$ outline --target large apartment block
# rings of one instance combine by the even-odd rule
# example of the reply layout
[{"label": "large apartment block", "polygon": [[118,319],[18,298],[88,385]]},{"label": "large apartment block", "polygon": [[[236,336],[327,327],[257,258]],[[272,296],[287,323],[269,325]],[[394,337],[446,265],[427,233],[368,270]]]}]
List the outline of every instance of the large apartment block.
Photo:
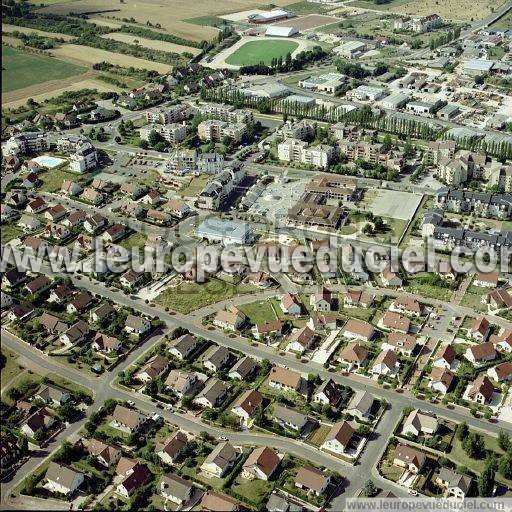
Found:
[{"label": "large apartment block", "polygon": [[9,138],[3,150],[5,154],[23,155],[28,153],[46,151],[50,149],[50,142],[48,133],[44,132],[21,132],[23,133],[18,133]]},{"label": "large apartment block", "polygon": [[159,107],[151,109],[146,112],[146,121],[149,123],[155,123],[165,125],[179,122],[185,119],[187,114],[186,107],[182,105],[174,105],[167,107]]},{"label": "large apartment block", "polygon": [[216,103],[207,103],[199,106],[198,109],[200,115],[207,116],[220,120],[232,123],[248,123],[253,121],[253,114],[251,110],[245,109],[235,109],[235,107],[231,105],[220,104]]},{"label": "large apartment block", "polygon": [[224,137],[228,137],[236,142],[240,142],[243,136],[246,132],[246,125],[242,123],[229,123],[225,121],[209,119],[200,123],[198,126],[198,135],[201,140],[206,141],[221,141]]},{"label": "large apartment block", "polygon": [[197,171],[206,174],[217,174],[221,172],[225,165],[223,155],[216,153],[208,153],[198,154],[195,149],[177,149],[171,153],[165,164],[165,172],[181,175],[191,172]]},{"label": "large apartment block", "polygon": [[172,123],[163,125],[159,124],[149,124],[140,129],[140,136],[142,140],[148,140],[150,135],[152,131],[156,131],[158,133],[168,142],[173,145],[175,145],[181,142],[186,138],[187,132],[187,128],[184,124]]},{"label": "large apartment block", "polygon": [[217,175],[206,185],[198,196],[197,205],[200,209],[214,210],[218,210],[224,200],[245,177],[245,171],[241,168],[234,168],[232,169],[227,169]]},{"label": "large apartment block", "polygon": [[334,148],[326,145],[320,145],[309,147],[308,143],[297,139],[287,139],[278,145],[278,158],[283,161],[303,163],[323,168],[327,168],[334,155]]}]

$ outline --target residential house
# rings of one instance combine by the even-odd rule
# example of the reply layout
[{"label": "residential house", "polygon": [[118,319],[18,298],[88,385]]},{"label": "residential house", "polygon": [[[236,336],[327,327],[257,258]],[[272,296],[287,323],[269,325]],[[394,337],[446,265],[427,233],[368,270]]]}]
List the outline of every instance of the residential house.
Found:
[{"label": "residential house", "polygon": [[8,313],[8,317],[9,321],[14,322],[21,322],[26,321],[33,317],[36,312],[34,306],[30,303],[26,303],[22,304],[15,304]]},{"label": "residential house", "polygon": [[297,410],[280,404],[276,404],[273,411],[272,416],[273,421],[274,421],[284,428],[292,429],[298,432],[302,431],[306,425],[308,421],[308,417],[303,413]]},{"label": "residential house", "polygon": [[66,310],[69,314],[78,314],[83,313],[93,305],[94,301],[94,297],[88,292],[81,292],[67,305]]},{"label": "residential house", "polygon": [[56,204],[45,211],[44,216],[47,219],[53,222],[57,222],[58,221],[67,215],[68,212],[64,206],[60,204]]},{"label": "residential house", "polygon": [[490,341],[487,342],[471,346],[467,348],[464,355],[471,363],[476,364],[482,364],[493,360],[497,357],[497,353],[492,342]]},{"label": "residential house", "polygon": [[433,390],[439,392],[444,395],[448,392],[455,376],[455,374],[450,370],[446,368],[442,367],[434,367],[431,372],[429,376],[429,382],[428,386]]},{"label": "residential house", "polygon": [[209,490],[204,493],[200,503],[200,507],[202,511],[209,512],[216,512],[220,511],[227,512],[238,512],[242,510],[241,504],[235,499],[217,492]]},{"label": "residential house", "polygon": [[320,448],[338,455],[341,455],[346,453],[353,439],[356,429],[347,421],[341,421],[333,425],[330,430]]},{"label": "residential house", "polygon": [[472,478],[469,476],[464,474],[460,474],[447,467],[442,467],[435,481],[439,486],[445,489],[445,497],[449,498],[451,497],[456,498],[461,500],[465,499],[468,494],[472,484]]},{"label": "residential house", "polygon": [[273,320],[269,321],[267,320],[257,324],[253,327],[251,331],[255,338],[259,340],[262,339],[269,340],[273,336],[278,336],[282,334],[283,322],[279,320]]},{"label": "residential house", "polygon": [[373,306],[375,302],[375,296],[361,290],[347,290],[344,295],[343,301],[344,307],[350,308],[351,307],[359,307],[368,308]]},{"label": "residential house", "polygon": [[367,363],[368,359],[368,350],[362,345],[358,343],[350,343],[339,353],[338,359],[342,364],[346,364],[350,369],[357,369],[363,366]]},{"label": "residential house", "polygon": [[419,474],[425,465],[427,458],[424,453],[417,449],[404,444],[399,443],[395,449],[393,459],[393,464],[406,469],[414,474]]},{"label": "residential house", "polygon": [[433,366],[439,368],[453,369],[454,364],[456,361],[456,357],[457,355],[455,349],[449,344],[440,347],[433,361]]},{"label": "residential house", "polygon": [[492,383],[486,375],[480,375],[473,383],[468,392],[468,396],[469,400],[482,405],[486,404],[491,402],[493,397],[494,391],[494,387]]},{"label": "residential house", "polygon": [[58,317],[50,314],[44,311],[41,316],[37,319],[40,326],[46,333],[51,334],[60,334],[66,331],[69,327],[67,323],[63,321]]},{"label": "residential house", "polygon": [[487,371],[487,375],[493,380],[499,383],[504,382],[512,381],[512,363],[508,361],[501,363],[492,368]]},{"label": "residential house", "polygon": [[188,333],[181,336],[175,340],[171,341],[169,349],[170,354],[182,361],[188,359],[190,355],[194,352],[197,347],[197,341],[195,337],[189,333]]},{"label": "residential house", "polygon": [[234,364],[229,371],[228,377],[235,380],[248,381],[255,371],[257,367],[256,363],[251,357],[247,356],[242,358]]},{"label": "residential house", "polygon": [[510,288],[506,288],[502,287],[491,291],[486,295],[482,301],[488,304],[490,310],[495,311],[512,308],[512,296],[510,293]]},{"label": "residential house", "polygon": [[102,237],[105,241],[113,243],[122,238],[126,233],[126,229],[124,225],[116,223],[111,226],[103,233]]},{"label": "residential house", "polygon": [[351,399],[346,408],[346,413],[362,421],[368,421],[371,419],[374,402],[374,397],[365,391],[359,390],[354,393]]},{"label": "residential house", "polygon": [[137,411],[126,407],[122,405],[117,404],[112,415],[112,419],[111,426],[126,433],[131,434],[139,432],[146,421],[146,417],[141,414]]},{"label": "residential house", "polygon": [[82,210],[78,210],[69,214],[67,218],[62,221],[62,224],[69,228],[75,228],[82,225],[87,217],[86,213]]},{"label": "residential house", "polygon": [[366,322],[359,320],[353,319],[349,319],[344,327],[343,336],[350,339],[356,339],[366,341],[371,341],[375,334],[375,330],[372,325]]},{"label": "residential house", "polygon": [[234,331],[239,330],[242,325],[246,322],[246,318],[245,314],[241,312],[238,308],[234,306],[230,306],[227,310],[222,310],[217,313],[213,322],[217,326],[223,329]]},{"label": "residential house", "polygon": [[105,443],[102,441],[95,439],[91,439],[87,446],[87,451],[96,458],[98,462],[102,465],[107,468],[117,465],[122,455],[122,452],[120,448],[114,445]]},{"label": "residential house", "polygon": [[198,382],[198,378],[196,373],[176,369],[172,369],[168,375],[165,381],[165,386],[171,388],[180,398],[186,395],[194,386]]},{"label": "residential house", "polygon": [[381,272],[380,277],[384,286],[389,287],[400,287],[403,285],[403,281],[399,273],[392,270],[390,266],[388,266]]},{"label": "residential house", "polygon": [[371,369],[371,373],[378,375],[384,376],[395,377],[397,376],[400,364],[397,356],[394,351],[390,350],[386,350],[379,353],[379,354],[375,360]]},{"label": "residential house", "polygon": [[403,333],[407,334],[411,328],[411,324],[410,320],[406,317],[400,315],[392,311],[386,311],[380,320],[378,326],[384,329],[397,331]]},{"label": "residential house", "polygon": [[201,466],[201,471],[215,477],[221,478],[231,470],[240,454],[229,442],[223,442],[218,444],[206,458]]},{"label": "residential house", "polygon": [[234,402],[231,412],[235,415],[240,418],[241,424],[246,427],[250,427],[252,423],[252,419],[256,410],[263,405],[263,397],[259,391],[252,389],[248,389]]},{"label": "residential house", "polygon": [[268,385],[271,387],[276,388],[282,391],[293,391],[300,392],[303,382],[302,378],[300,374],[286,368],[280,367],[273,367],[270,372],[268,380]]},{"label": "residential house", "polygon": [[86,219],[84,223],[84,228],[87,232],[92,234],[97,232],[103,228],[107,223],[107,219],[100,214],[94,214]]},{"label": "residential house", "polygon": [[158,483],[157,488],[160,495],[167,501],[168,500],[182,507],[186,503],[191,500],[194,492],[194,487],[191,482],[171,473],[167,473],[162,475]]},{"label": "residential house", "polygon": [[50,286],[53,281],[46,276],[40,275],[25,285],[26,290],[31,294],[35,294]]},{"label": "residential house", "polygon": [[117,472],[118,476],[125,476],[121,483],[116,486],[115,490],[116,492],[126,498],[128,498],[140,489],[144,485],[145,485],[150,478],[151,474],[147,467],[139,462],[122,457],[119,462],[117,468]]},{"label": "residential house", "polygon": [[302,311],[302,307],[299,299],[297,295],[292,294],[288,293],[281,298],[280,305],[281,308],[284,313],[294,316],[300,316]]},{"label": "residential house", "polygon": [[71,397],[68,391],[65,390],[53,385],[43,385],[34,396],[37,399],[43,401],[46,405],[55,406],[60,406],[70,401]]},{"label": "residential house", "polygon": [[17,224],[20,227],[26,232],[31,232],[37,230],[41,227],[41,222],[35,217],[27,215],[22,215],[20,219]]},{"label": "residential house", "polygon": [[220,406],[222,402],[226,399],[229,386],[224,382],[216,378],[212,377],[207,383],[203,390],[198,394],[194,400],[195,403],[204,407],[213,408]]},{"label": "residential house", "polygon": [[187,435],[183,432],[179,430],[163,441],[156,444],[155,448],[155,452],[160,459],[167,464],[171,465],[176,463],[180,456],[184,451],[187,445],[188,441]]},{"label": "residential house", "polygon": [[415,409],[410,412],[403,425],[401,434],[406,435],[412,435],[416,437],[422,434],[433,436],[437,432],[439,425],[437,418],[434,414],[422,411],[418,409]]},{"label": "residential house", "polygon": [[29,437],[34,438],[37,433],[46,431],[54,425],[56,421],[52,415],[43,407],[39,409],[31,415],[22,423],[20,431]]},{"label": "residential house", "polygon": [[392,303],[388,309],[393,312],[407,314],[415,316],[420,316],[424,315],[425,311],[424,305],[416,299],[408,296],[398,296]]},{"label": "residential house", "polygon": [[61,188],[61,193],[65,195],[65,196],[72,197],[77,196],[83,192],[83,190],[81,186],[77,183],[70,180],[68,180],[64,179]]},{"label": "residential house", "polygon": [[493,272],[478,272],[473,281],[473,285],[475,286],[489,288],[494,288],[498,285],[499,275],[498,270]]},{"label": "residential house", "polygon": [[151,329],[151,323],[147,318],[133,315],[129,314],[127,318],[125,324],[125,331],[129,334],[133,334],[141,337],[148,333]]},{"label": "residential house", "polygon": [[116,311],[109,303],[105,302],[90,312],[90,317],[91,321],[98,324],[111,319],[116,313]]},{"label": "residential house", "polygon": [[472,338],[482,342],[485,342],[490,333],[490,324],[484,316],[481,316],[475,319],[474,319],[468,332],[468,335]]},{"label": "residential house", "polygon": [[208,355],[207,355],[203,361],[203,366],[212,372],[216,372],[220,371],[225,367],[228,362],[230,358],[230,353],[228,349],[224,346],[220,346],[214,348],[212,352]]},{"label": "residential house", "polygon": [[104,353],[109,354],[115,351],[117,352],[121,350],[122,346],[121,342],[118,338],[109,336],[99,332],[96,332],[91,344],[91,348],[96,351]]},{"label": "residential house", "polygon": [[161,374],[165,373],[169,367],[169,360],[165,357],[159,354],[157,354],[150,359],[141,369],[140,371],[135,374],[135,379],[136,379],[144,383],[147,383],[151,381]]},{"label": "residential house", "polygon": [[50,294],[49,301],[54,302],[61,304],[65,302],[72,297],[73,297],[76,291],[72,286],[65,284],[56,287]]},{"label": "residential house", "polygon": [[324,494],[330,482],[330,476],[318,469],[311,466],[302,466],[297,473],[295,480],[295,487],[303,490],[308,493],[312,493],[318,496]]},{"label": "residential house", "polygon": [[78,320],[78,321],[67,329],[67,330],[60,334],[59,339],[64,345],[69,347],[77,345],[83,342],[88,336],[90,331],[90,327],[86,322],[82,320]]},{"label": "residential house", "polygon": [[289,342],[286,348],[287,351],[296,352],[302,354],[307,350],[309,350],[313,345],[315,338],[315,333],[307,325],[299,329],[292,333],[289,339]]},{"label": "residential house", "polygon": [[280,463],[280,459],[277,453],[269,447],[264,446],[254,449],[243,464],[241,476],[244,478],[251,480],[257,479],[267,481],[272,477]]},{"label": "residential house", "polygon": [[310,297],[310,304],[316,312],[330,312],[331,310],[332,296],[331,292],[327,288],[323,287],[321,291],[314,294]]},{"label": "residential house", "polygon": [[416,346],[416,339],[414,335],[406,334],[399,332],[394,331],[389,334],[387,340],[383,342],[381,346],[382,350],[393,350],[402,355],[411,357],[413,351]]},{"label": "residential house", "polygon": [[15,268],[8,270],[3,274],[2,279],[2,287],[8,289],[12,289],[18,286],[24,282],[27,278],[27,274],[25,270],[18,270],[18,268]]},{"label": "residential house", "polygon": [[341,399],[341,396],[337,384],[331,379],[326,379],[323,383],[318,386],[313,395],[313,402],[318,403],[324,405],[329,405],[333,407],[337,407]]},{"label": "residential house", "polygon": [[53,493],[58,493],[67,496],[73,495],[83,483],[85,479],[84,474],[73,469],[63,464],[51,461],[48,466],[45,476],[45,480],[44,487]]}]

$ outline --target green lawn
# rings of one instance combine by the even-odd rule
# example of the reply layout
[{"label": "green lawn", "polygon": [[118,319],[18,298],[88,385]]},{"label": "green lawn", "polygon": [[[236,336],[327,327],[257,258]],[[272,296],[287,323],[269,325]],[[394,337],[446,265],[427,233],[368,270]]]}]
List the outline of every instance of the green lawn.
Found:
[{"label": "green lawn", "polygon": [[2,46],[2,65],[3,71],[2,92],[7,92],[52,80],[64,79],[76,75],[84,73],[86,68],[57,59],[45,56],[28,53],[18,49]]},{"label": "green lawn", "polygon": [[295,3],[286,5],[286,9],[287,9],[296,14],[304,15],[309,14],[320,14],[326,11],[325,7],[318,3],[314,3],[306,1],[300,1]]},{"label": "green lawn", "polygon": [[490,26],[493,28],[496,29],[505,29],[505,30],[509,29],[512,25],[512,11],[508,11],[508,13],[506,14]]},{"label": "green lawn", "polygon": [[247,315],[252,323],[257,324],[265,321],[269,321],[276,320],[276,316],[273,309],[271,304],[269,300],[265,300],[239,306],[243,313]]},{"label": "green lawn", "polygon": [[187,314],[193,311],[217,302],[232,298],[239,294],[248,293],[257,289],[251,285],[236,285],[216,279],[213,279],[203,284],[195,283],[183,283],[175,287],[170,287],[159,294],[155,301],[163,306],[182,313]]},{"label": "green lawn", "polygon": [[320,424],[320,426],[311,433],[308,437],[308,441],[312,444],[318,447],[321,446],[331,429],[328,425]]},{"label": "green lawn", "polygon": [[264,502],[274,487],[274,483],[261,480],[256,480],[250,481],[240,476],[234,482],[232,489],[239,494],[247,499],[251,503],[260,503]]},{"label": "green lawn", "polygon": [[[462,443],[455,436],[452,443],[452,448],[448,456],[452,460],[458,465],[466,466],[471,470],[478,472],[481,472],[485,466],[485,457],[478,459],[474,459],[468,456],[462,447]],[[500,457],[504,452],[499,448],[496,438],[484,434],[485,449],[493,451]],[[511,487],[512,481],[506,479],[498,472],[496,472],[496,480],[504,483]]]},{"label": "green lawn", "polygon": [[130,235],[125,239],[118,244],[127,249],[131,249],[133,247],[140,247],[145,245],[148,237],[144,233],[136,232]]},{"label": "green lawn", "polygon": [[250,41],[244,44],[226,59],[227,64],[238,66],[254,65],[262,63],[269,65],[273,58],[286,57],[287,53],[292,53],[298,47],[298,43],[291,41],[265,40],[259,41]]},{"label": "green lawn", "polygon": [[2,348],[1,352],[3,357],[5,357],[5,363],[2,363],[1,374],[1,380],[4,385],[11,381],[14,377],[22,371],[20,366],[17,360],[19,356],[15,353],[6,348]]},{"label": "green lawn", "polygon": [[6,224],[1,227],[1,233],[3,242],[6,243],[23,235],[23,231],[14,224]]},{"label": "green lawn", "polygon": [[392,0],[386,3],[378,4],[372,1],[362,0],[358,0],[350,4],[350,5],[354,7],[364,8],[368,9],[375,10],[387,11],[391,9],[402,5],[410,2],[410,0]]},{"label": "green lawn", "polygon": [[184,19],[184,22],[202,26],[214,26],[214,27],[218,26],[227,25],[231,24],[231,22],[217,16],[211,15],[209,16],[202,16]]},{"label": "green lawn", "polygon": [[61,189],[63,181],[66,180],[74,181],[80,183],[80,180],[76,173],[66,171],[58,169],[52,169],[44,172],[39,175],[40,178],[43,183],[40,190],[46,192],[57,192]]},{"label": "green lawn", "polygon": [[197,196],[202,190],[211,178],[211,176],[207,175],[201,175],[199,176],[193,177],[190,181],[188,185],[178,191],[180,195],[184,196],[193,197]]},{"label": "green lawn", "polygon": [[465,307],[469,307],[475,310],[482,311],[486,311],[486,305],[482,303],[482,298],[488,290],[484,288],[470,285],[466,291],[462,299],[460,304]]}]

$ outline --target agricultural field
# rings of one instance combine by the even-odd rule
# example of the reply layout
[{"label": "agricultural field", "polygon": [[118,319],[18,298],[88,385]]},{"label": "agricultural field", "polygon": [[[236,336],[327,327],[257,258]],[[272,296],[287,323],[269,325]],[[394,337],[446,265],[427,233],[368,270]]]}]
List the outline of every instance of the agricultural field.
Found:
[{"label": "agricultural field", "polygon": [[[148,21],[155,26],[159,26],[168,33],[187,39],[196,41],[209,40],[215,37],[218,32],[216,28],[202,24],[190,23],[185,20],[192,18],[197,18],[199,13],[203,16],[213,16],[261,7],[262,2],[258,0],[222,0],[215,2],[208,0],[197,0],[193,2],[186,0],[140,0],[136,2],[125,2],[116,4],[116,12],[105,12],[111,6],[100,0],[77,0],[70,2],[63,2],[41,8],[43,12],[62,14],[89,12],[97,12],[94,22],[103,12],[109,17],[105,21],[122,22],[123,18],[128,19],[133,18],[136,22],[145,26]],[[294,0],[274,0],[273,4],[280,6],[291,4]],[[318,12],[317,6],[313,12]]]},{"label": "agricultural field", "polygon": [[435,0],[392,0],[389,3],[379,4],[366,0],[358,0],[350,4],[351,6],[400,14],[419,16],[427,15],[435,13],[445,19],[457,21],[472,21],[485,18],[505,2],[502,0],[496,2],[492,0],[446,0],[442,2]]},{"label": "agricultural field", "polygon": [[87,70],[84,67],[53,58],[42,55],[38,55],[7,47],[2,45],[2,66],[3,70],[2,93],[13,91],[33,85],[46,82],[50,76],[52,80],[60,80],[75,76],[82,74]]},{"label": "agricultural field", "polygon": [[2,24],[2,33],[11,33],[15,31],[25,34],[34,34],[39,35],[45,37],[60,38],[65,41],[69,41],[75,38],[74,37],[66,34],[57,33],[51,32],[47,32],[40,30],[27,27],[23,27],[14,25],[6,24]]},{"label": "agricultural field", "polygon": [[263,40],[261,41],[249,41],[241,46],[226,59],[226,63],[232,65],[237,66],[254,65],[262,62],[267,65],[271,63],[272,59],[281,57],[285,57],[287,53],[291,53],[298,47],[298,43],[291,41]]},{"label": "agricultural field", "polygon": [[187,52],[195,56],[200,53],[201,49],[176,44],[165,41],[162,41],[144,38],[129,34],[118,32],[104,35],[103,38],[110,39],[130,44],[137,44],[149,49],[181,54]]},{"label": "agricultural field", "polygon": [[160,73],[165,73],[170,71],[170,66],[162,63],[154,62],[138,58],[132,56],[109,52],[110,51],[74,44],[66,44],[59,48],[51,50],[53,54],[64,59],[67,59],[89,65],[104,61],[117,65],[123,66],[155,70]]},{"label": "agricultural field", "polygon": [[505,30],[510,29],[511,26],[512,28],[512,11],[508,11],[508,13],[506,14],[490,26],[493,28],[496,29],[501,29]]}]

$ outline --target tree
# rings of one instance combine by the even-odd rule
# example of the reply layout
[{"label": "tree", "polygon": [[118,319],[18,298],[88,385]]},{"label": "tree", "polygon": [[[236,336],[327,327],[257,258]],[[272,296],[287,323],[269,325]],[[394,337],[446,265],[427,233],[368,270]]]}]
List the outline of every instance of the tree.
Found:
[{"label": "tree", "polygon": [[466,453],[472,458],[481,458],[485,452],[485,447],[483,437],[479,434],[472,432],[466,437],[462,443],[462,445]]},{"label": "tree", "polygon": [[61,421],[68,422],[75,418],[77,411],[76,407],[71,402],[67,402],[59,407],[57,410],[57,413]]},{"label": "tree", "polygon": [[505,478],[510,479],[512,479],[512,454],[508,453],[506,454],[500,458],[499,465],[499,471],[501,475]]},{"label": "tree", "polygon": [[486,465],[484,469],[479,476],[477,480],[477,484],[478,492],[479,496],[484,497],[492,497],[494,487],[495,473],[493,461],[489,461]]},{"label": "tree", "polygon": [[393,145],[392,142],[391,136],[388,134],[386,134],[383,140],[383,148],[387,151],[391,150]]},{"label": "tree", "polygon": [[372,480],[367,480],[364,485],[362,491],[364,496],[367,497],[372,497],[376,495],[378,491],[378,490]]},{"label": "tree", "polygon": [[499,445],[502,450],[507,451],[511,445],[511,443],[509,435],[506,431],[502,430],[500,430],[498,438],[498,443]]},{"label": "tree", "polygon": [[466,422],[462,422],[457,426],[456,431],[456,435],[458,440],[462,441],[468,436],[469,430],[468,426]]}]

